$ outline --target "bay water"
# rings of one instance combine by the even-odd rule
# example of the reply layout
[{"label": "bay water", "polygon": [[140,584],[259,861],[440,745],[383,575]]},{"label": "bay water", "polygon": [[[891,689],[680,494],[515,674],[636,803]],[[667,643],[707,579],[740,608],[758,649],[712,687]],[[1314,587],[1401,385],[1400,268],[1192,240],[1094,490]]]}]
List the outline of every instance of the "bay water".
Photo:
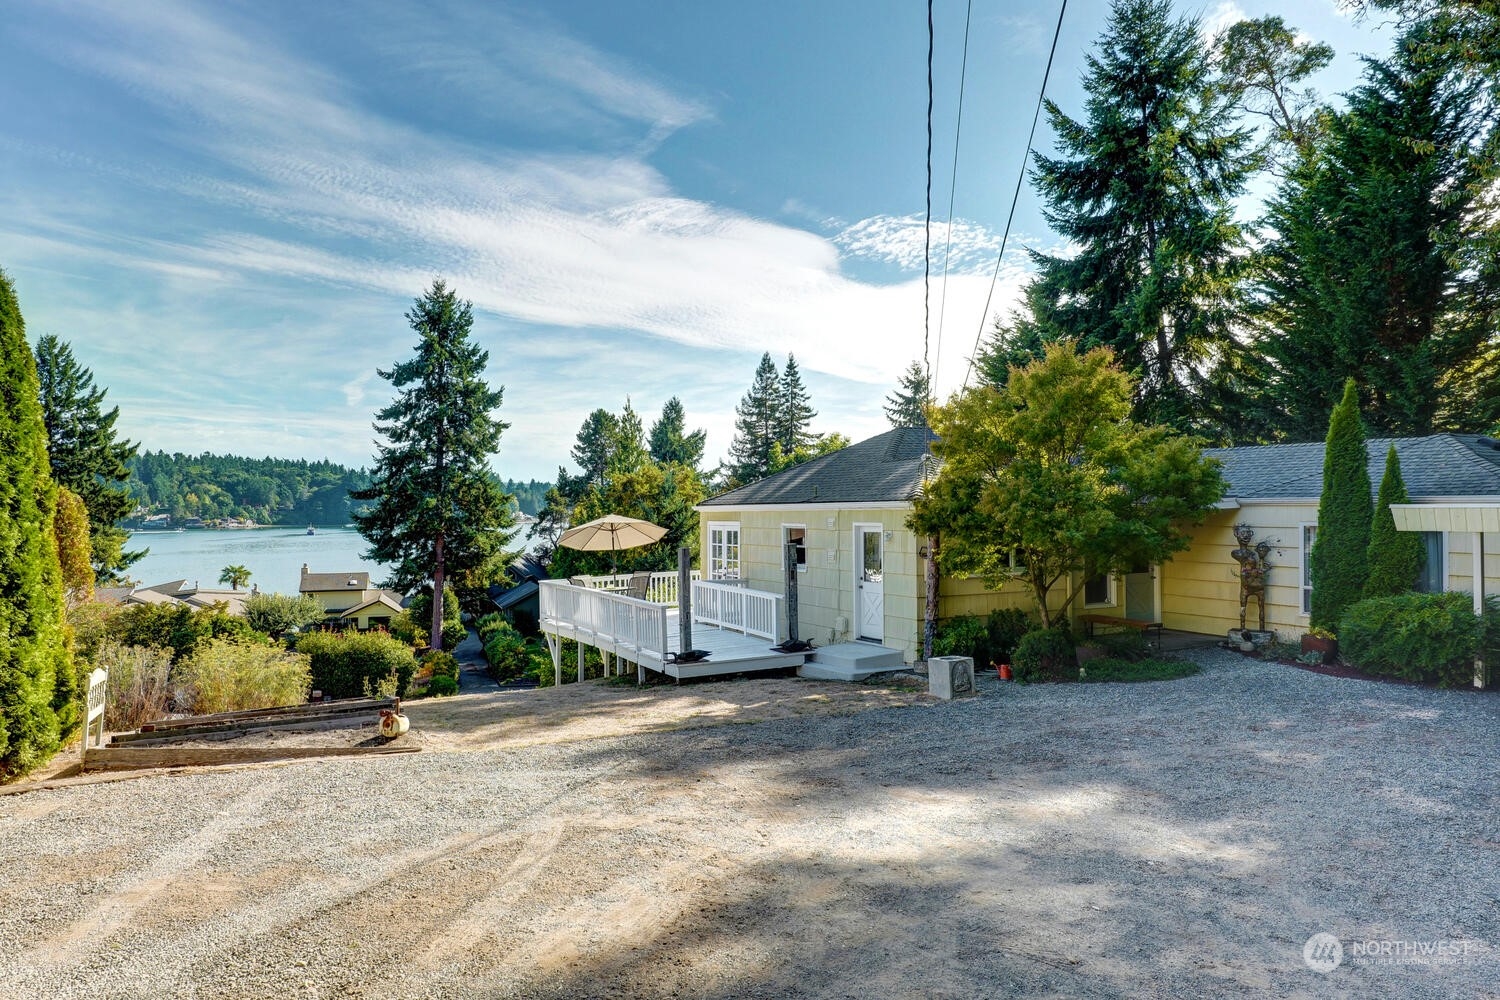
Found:
[{"label": "bay water", "polygon": [[150,549],[147,555],[129,569],[131,577],[147,586],[182,579],[205,588],[220,588],[219,577],[227,565],[243,565],[251,572],[250,583],[263,591],[295,595],[299,589],[301,567],[305,562],[314,573],[369,572],[372,585],[378,585],[385,577],[385,567],[362,556],[368,545],[359,532],[349,528],[320,527],[310,536],[305,528],[279,527],[228,530],[188,529],[181,531],[132,531],[126,550]]}]

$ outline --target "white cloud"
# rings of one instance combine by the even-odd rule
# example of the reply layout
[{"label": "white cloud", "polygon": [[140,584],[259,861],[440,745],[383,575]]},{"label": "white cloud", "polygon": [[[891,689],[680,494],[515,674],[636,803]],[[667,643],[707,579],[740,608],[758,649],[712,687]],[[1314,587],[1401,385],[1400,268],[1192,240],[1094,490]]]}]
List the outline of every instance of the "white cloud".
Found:
[{"label": "white cloud", "polygon": [[1222,33],[1234,24],[1247,19],[1249,15],[1233,0],[1221,0],[1216,6],[1202,17],[1200,25],[1200,34],[1206,44],[1213,45]]}]

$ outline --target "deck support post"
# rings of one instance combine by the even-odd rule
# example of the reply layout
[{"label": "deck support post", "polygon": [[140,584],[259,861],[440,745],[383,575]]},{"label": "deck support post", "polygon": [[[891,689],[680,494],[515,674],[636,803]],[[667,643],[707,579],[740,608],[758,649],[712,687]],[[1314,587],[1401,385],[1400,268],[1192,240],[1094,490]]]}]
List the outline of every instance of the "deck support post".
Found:
[{"label": "deck support post", "polygon": [[692,649],[692,606],[691,583],[691,552],[687,546],[680,546],[678,552],[678,592],[680,652],[686,652]]},{"label": "deck support post", "polygon": [[[1476,616],[1482,616],[1486,609],[1484,586],[1484,532],[1475,530],[1472,535],[1473,569],[1473,609]],[[1487,679],[1487,670],[1482,643],[1475,660],[1473,682],[1475,688],[1484,689]]]},{"label": "deck support post", "polygon": [[562,683],[561,658],[561,636],[554,632],[544,632],[545,638],[554,667],[555,681],[555,686],[560,687]]}]

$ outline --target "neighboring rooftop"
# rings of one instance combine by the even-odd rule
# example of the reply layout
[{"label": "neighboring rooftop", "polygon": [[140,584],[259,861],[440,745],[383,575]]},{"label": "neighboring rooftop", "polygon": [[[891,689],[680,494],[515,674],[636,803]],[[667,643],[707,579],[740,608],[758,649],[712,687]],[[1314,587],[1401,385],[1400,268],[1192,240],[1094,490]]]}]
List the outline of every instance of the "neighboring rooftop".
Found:
[{"label": "neighboring rooftop", "polygon": [[912,500],[918,493],[922,480],[923,464],[935,435],[927,428],[898,428],[708,499],[701,506],[741,506],[763,504],[826,504],[851,505]]},{"label": "neighboring rooftop", "polygon": [[302,564],[299,593],[350,591],[361,592],[370,589],[369,572],[330,573],[311,573],[307,564]]},{"label": "neighboring rooftop", "polygon": [[[1500,441],[1480,435],[1439,434],[1416,438],[1377,438],[1366,441],[1372,492],[1378,490],[1389,445],[1395,445],[1409,496],[1415,501],[1455,498],[1500,497]],[[1242,500],[1316,500],[1321,494],[1325,444],[1321,442],[1206,449],[1204,453],[1220,459],[1229,488],[1225,497]]]}]

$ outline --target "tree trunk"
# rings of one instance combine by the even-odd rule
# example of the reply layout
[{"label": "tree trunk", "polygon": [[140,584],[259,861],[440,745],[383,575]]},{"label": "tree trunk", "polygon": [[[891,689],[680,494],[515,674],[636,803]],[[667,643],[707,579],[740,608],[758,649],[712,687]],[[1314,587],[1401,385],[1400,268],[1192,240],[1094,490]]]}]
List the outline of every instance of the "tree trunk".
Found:
[{"label": "tree trunk", "polygon": [[922,651],[922,660],[930,660],[934,641],[939,607],[939,570],[938,565],[939,539],[937,535],[928,536],[928,556],[925,575],[926,586]]},{"label": "tree trunk", "polygon": [[443,535],[439,535],[436,540],[434,570],[434,591],[432,605],[432,624],[429,644],[433,650],[441,650],[443,646],[442,628],[444,609],[443,593],[445,584],[444,549]]}]

